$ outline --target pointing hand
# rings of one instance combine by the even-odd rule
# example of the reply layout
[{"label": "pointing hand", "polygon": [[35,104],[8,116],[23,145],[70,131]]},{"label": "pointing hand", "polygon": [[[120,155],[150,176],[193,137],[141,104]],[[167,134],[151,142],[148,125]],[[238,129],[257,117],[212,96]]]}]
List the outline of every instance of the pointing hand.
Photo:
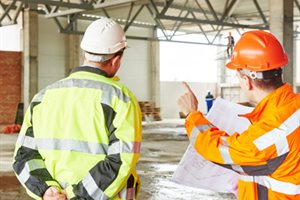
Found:
[{"label": "pointing hand", "polygon": [[196,97],[194,93],[191,89],[189,85],[185,82],[182,82],[183,86],[186,90],[187,92],[179,98],[178,103],[178,104],[180,111],[186,115],[188,115],[190,112],[197,111],[198,107],[198,102]]}]

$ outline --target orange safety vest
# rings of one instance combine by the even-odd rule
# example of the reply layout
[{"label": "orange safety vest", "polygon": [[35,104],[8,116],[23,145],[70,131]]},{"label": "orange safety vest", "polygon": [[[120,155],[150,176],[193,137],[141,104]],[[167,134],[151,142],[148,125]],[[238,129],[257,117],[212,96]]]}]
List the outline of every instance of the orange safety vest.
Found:
[{"label": "orange safety vest", "polygon": [[230,136],[225,132],[215,127],[199,112],[193,112],[189,114],[185,125],[190,141],[201,155],[208,160],[235,171],[240,174],[238,186],[238,198],[243,200],[247,199],[252,200],[300,199],[300,94],[295,94],[290,86],[287,82],[286,84],[272,92],[259,103],[252,112],[243,116],[250,120],[251,124],[248,129],[241,134],[237,132]]}]

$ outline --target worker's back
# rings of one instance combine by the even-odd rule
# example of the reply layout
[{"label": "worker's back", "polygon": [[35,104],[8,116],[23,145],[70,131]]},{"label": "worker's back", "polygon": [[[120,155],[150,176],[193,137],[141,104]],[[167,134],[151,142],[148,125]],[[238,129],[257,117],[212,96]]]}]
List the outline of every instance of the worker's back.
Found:
[{"label": "worker's back", "polygon": [[[79,67],[70,76],[49,86],[35,96],[31,105],[31,117],[27,115],[28,124],[24,123],[17,145],[24,146],[38,150],[45,163],[45,167],[48,171],[53,179],[57,181],[61,187],[67,190],[75,191],[72,185],[79,184],[75,187],[79,190],[82,184],[87,181],[87,176],[89,173],[100,188],[105,196],[112,197],[126,185],[127,179],[131,177],[132,186],[127,188],[132,188],[138,184],[138,178],[135,172],[134,167],[139,157],[139,150],[141,139],[141,117],[139,107],[135,98],[127,88],[119,84],[115,81],[102,75],[100,70],[92,67]],[[33,126],[32,135],[28,135],[27,127]],[[16,164],[13,168],[19,168]]]}]

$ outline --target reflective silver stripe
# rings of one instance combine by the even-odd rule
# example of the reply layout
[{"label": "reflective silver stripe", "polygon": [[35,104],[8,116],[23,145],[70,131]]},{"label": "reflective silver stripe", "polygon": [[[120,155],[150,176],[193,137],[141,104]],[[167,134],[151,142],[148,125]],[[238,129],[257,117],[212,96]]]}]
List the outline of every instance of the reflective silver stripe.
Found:
[{"label": "reflective silver stripe", "polygon": [[199,132],[203,132],[207,130],[209,128],[214,127],[213,125],[209,124],[202,124],[204,125],[195,126],[192,130],[190,136],[190,142],[193,144],[195,144],[197,136],[198,136]]},{"label": "reflective silver stripe", "polygon": [[220,145],[219,149],[222,157],[225,163],[223,164],[231,164],[231,166],[233,170],[242,174],[246,174],[241,166],[239,165],[232,164],[233,162],[230,155],[229,150],[229,143],[228,145],[226,138],[228,137],[224,136],[222,136],[221,135],[220,140],[224,143]]},{"label": "reflective silver stripe", "polygon": [[233,164],[233,162],[230,155],[228,146],[222,145],[222,143],[219,147],[219,151],[224,161],[224,164]]},{"label": "reflective silver stripe", "polygon": [[33,138],[28,136],[20,135],[17,141],[17,144],[33,149],[38,150],[64,150],[75,151],[84,153],[95,154],[105,154],[107,153],[108,145],[106,144],[94,143],[85,141],[81,141],[68,139],[58,139],[50,138],[52,139]]},{"label": "reflective silver stripe", "polygon": [[130,97],[126,95],[123,91],[118,88],[106,83],[87,79],[65,79],[54,83],[41,91],[33,100],[35,102],[40,102],[42,99],[46,91],[47,90],[61,88],[69,88],[74,87],[81,88],[98,89],[103,91],[102,98],[102,103],[104,103],[108,105],[111,105],[112,100],[114,96],[118,97],[118,98],[126,103],[130,101]]},{"label": "reflective silver stripe", "polygon": [[204,132],[205,131],[209,128],[215,127],[211,124],[202,124],[204,125],[196,126],[200,132]]},{"label": "reflective silver stripe", "polygon": [[247,182],[254,182],[264,186],[268,188],[273,191],[289,195],[296,195],[300,194],[300,185],[293,184],[291,183],[280,181],[270,177],[266,176],[248,176],[240,175],[240,180]]},{"label": "reflective silver stripe", "polygon": [[41,102],[42,99],[45,93],[46,89],[47,88],[43,89],[35,96],[34,97],[32,101],[35,102]]},{"label": "reflective silver stripe", "polygon": [[277,128],[274,129],[266,133],[260,137],[253,141],[256,146],[260,151],[265,149],[274,144],[276,145],[277,152],[278,156],[282,155],[288,152],[289,150],[288,142],[286,137],[292,133],[293,131],[299,127],[300,117],[300,109],[299,109],[294,113]]},{"label": "reflective silver stripe", "polygon": [[242,174],[246,174],[241,166],[237,165],[231,165],[231,166],[233,170],[238,172]]},{"label": "reflective silver stripe", "polygon": [[199,133],[199,131],[197,127],[194,127],[191,132],[190,136],[189,140],[190,138],[190,143],[194,144],[193,145],[193,147],[196,141],[196,139]]},{"label": "reflective silver stripe", "polygon": [[228,144],[226,139],[229,137],[226,136],[221,136],[220,139],[223,143],[223,145],[228,146],[230,145]]},{"label": "reflective silver stripe", "polygon": [[43,160],[38,159],[34,159],[32,160],[31,160],[25,163],[24,167],[20,174],[18,176],[18,180],[19,178],[20,182],[24,183],[28,180],[30,176],[30,172],[35,170],[38,169],[46,168],[44,163]]},{"label": "reflective silver stripe", "polygon": [[88,174],[82,181],[82,183],[84,187],[89,195],[91,197],[95,200],[105,200],[109,199],[104,193],[98,186],[95,182],[89,172]]},{"label": "reflective silver stripe", "polygon": [[277,155],[280,156],[284,154],[289,152],[289,145],[286,137],[285,139],[283,139],[279,141],[278,140],[275,144],[277,152]]},{"label": "reflective silver stripe", "polygon": [[133,142],[127,143],[120,141],[118,141],[109,146],[107,155],[113,154],[124,153],[138,153],[140,152],[140,148],[141,142]]}]

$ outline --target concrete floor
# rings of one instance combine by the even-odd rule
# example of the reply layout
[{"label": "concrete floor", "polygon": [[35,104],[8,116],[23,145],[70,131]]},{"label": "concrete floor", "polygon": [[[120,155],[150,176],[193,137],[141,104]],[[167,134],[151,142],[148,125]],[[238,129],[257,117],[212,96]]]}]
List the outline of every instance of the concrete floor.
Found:
[{"label": "concrete floor", "polygon": [[[198,189],[179,185],[171,181],[172,175],[176,169],[177,165],[186,149],[188,144],[188,141],[183,126],[183,121],[179,120],[168,120],[163,122],[147,123],[143,124],[143,140],[140,160],[137,166],[137,171],[141,178],[142,186],[138,199],[141,200],[203,200],[232,200],[236,199],[234,195],[230,194],[223,194],[201,189]],[[10,135],[0,134],[0,200],[28,200],[30,199],[26,194],[24,190],[20,185],[12,172],[11,165],[14,146],[17,136],[16,134]]]}]

